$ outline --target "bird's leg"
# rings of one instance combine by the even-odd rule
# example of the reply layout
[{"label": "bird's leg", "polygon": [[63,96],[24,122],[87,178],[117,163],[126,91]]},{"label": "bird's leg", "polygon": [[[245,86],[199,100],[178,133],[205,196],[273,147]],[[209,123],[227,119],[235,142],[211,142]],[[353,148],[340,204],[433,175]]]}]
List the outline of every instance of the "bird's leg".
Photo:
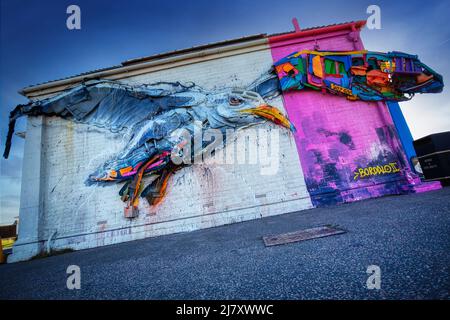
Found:
[{"label": "bird's leg", "polygon": [[127,181],[122,187],[119,192],[120,197],[121,195],[121,199],[123,202],[127,202],[129,198],[129,189],[130,181]]},{"label": "bird's leg", "polygon": [[141,196],[146,198],[149,204],[153,206],[158,204],[161,202],[165,195],[169,178],[170,178],[176,169],[172,168],[163,169],[163,170],[159,178],[157,179],[151,184],[146,187],[142,193]]},{"label": "bird's leg", "polygon": [[139,199],[139,194],[141,190],[141,184],[142,178],[147,167],[157,160],[160,156],[156,155],[142,165],[141,166],[131,182],[128,186],[128,191],[126,197],[127,201],[127,205],[124,209],[124,216],[127,218],[132,218],[137,217],[139,213],[138,209]]},{"label": "bird's leg", "polygon": [[[133,218],[138,216],[138,212],[139,196],[143,193],[144,189],[142,181],[144,174],[154,171],[159,170],[159,168],[166,166],[170,160],[170,152],[164,151],[157,155],[156,155],[149,160],[144,163],[138,170],[132,181],[128,185],[125,190],[121,190],[121,195],[123,200],[127,202],[127,205],[124,210],[124,215],[129,218]],[[170,175],[164,174],[166,172],[171,172],[174,170],[164,170],[163,168],[163,175],[155,181],[162,181],[161,187],[160,185],[158,189],[160,191],[159,198],[163,199],[162,198],[165,191],[167,185],[167,181]],[[159,203],[160,200],[155,203],[155,201],[148,201],[151,205]]]}]

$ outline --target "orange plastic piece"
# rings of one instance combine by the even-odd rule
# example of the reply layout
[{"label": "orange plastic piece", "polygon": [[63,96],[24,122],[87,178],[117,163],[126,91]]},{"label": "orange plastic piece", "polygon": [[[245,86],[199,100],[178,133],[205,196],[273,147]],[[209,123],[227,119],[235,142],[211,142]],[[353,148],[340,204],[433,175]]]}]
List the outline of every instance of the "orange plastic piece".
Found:
[{"label": "orange plastic piece", "polygon": [[[148,166],[149,165],[154,162],[158,159],[158,155],[156,155],[140,167],[134,179],[135,181],[134,191],[132,195],[131,194],[128,202],[128,206],[124,209],[124,214],[127,218],[127,215],[133,218],[135,214],[138,214],[139,194],[141,190],[140,185],[141,187],[142,178],[144,174],[145,170]],[[130,212],[131,209],[131,214]]]},{"label": "orange plastic piece", "polygon": [[159,193],[159,197],[153,201],[152,205],[156,205],[160,203],[164,197],[164,195],[165,195],[168,182],[168,181],[172,174],[172,172],[169,172],[166,177],[165,177],[161,188]]},{"label": "orange plastic piece", "polygon": [[131,171],[132,171],[133,168],[130,166],[123,168],[119,170],[120,174],[122,175]]},{"label": "orange plastic piece", "polygon": [[294,65],[293,67],[290,63],[287,63],[282,65],[283,66],[283,70],[287,73],[294,69]]},{"label": "orange plastic piece", "polygon": [[351,68],[351,72],[353,75],[360,76],[365,76],[367,71],[367,67],[363,66],[354,66],[352,67]]},{"label": "orange plastic piece", "polygon": [[387,73],[382,72],[378,70],[372,70],[367,73],[367,83],[370,85],[383,86],[387,86],[389,83],[389,77]]},{"label": "orange plastic piece", "polygon": [[276,66],[276,71],[279,75],[283,70],[283,65],[280,65]]},{"label": "orange plastic piece", "polygon": [[322,79],[324,77],[323,72],[322,61],[320,56],[316,56],[312,58],[313,67],[313,71],[314,75]]},{"label": "orange plastic piece", "polygon": [[422,73],[421,74],[417,76],[416,80],[418,84],[421,84],[430,80],[433,78],[433,75],[431,75],[427,76],[426,74]]}]

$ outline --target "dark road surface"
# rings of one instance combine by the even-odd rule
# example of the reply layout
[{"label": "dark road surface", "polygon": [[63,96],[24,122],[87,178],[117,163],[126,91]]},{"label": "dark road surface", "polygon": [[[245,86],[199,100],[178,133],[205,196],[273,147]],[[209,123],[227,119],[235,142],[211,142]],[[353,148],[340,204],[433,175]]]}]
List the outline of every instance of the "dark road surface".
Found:
[{"label": "dark road surface", "polygon": [[[33,261],[0,266],[0,299],[274,299],[450,299],[450,187],[440,191],[376,199],[334,207],[311,210],[188,233],[165,236],[76,252]],[[324,225],[336,225],[347,230],[346,234],[269,248],[264,247],[262,236],[299,230]],[[73,264],[81,267],[81,290],[66,289],[66,268]],[[368,265],[378,265],[381,269],[381,290],[368,290],[366,286]]]}]

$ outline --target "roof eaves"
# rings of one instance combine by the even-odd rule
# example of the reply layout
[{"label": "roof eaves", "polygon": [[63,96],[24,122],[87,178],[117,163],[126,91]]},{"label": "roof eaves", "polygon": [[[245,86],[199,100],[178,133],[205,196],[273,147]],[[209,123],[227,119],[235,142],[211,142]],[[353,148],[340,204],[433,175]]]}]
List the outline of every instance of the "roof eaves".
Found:
[{"label": "roof eaves", "polygon": [[243,42],[266,38],[268,34],[257,34],[243,37],[216,42],[202,45],[195,46],[188,48],[180,49],[166,52],[148,56],[141,57],[127,60],[121,63],[122,66],[125,66],[138,63],[145,61],[155,60],[187,53],[209,49],[238,43]]}]

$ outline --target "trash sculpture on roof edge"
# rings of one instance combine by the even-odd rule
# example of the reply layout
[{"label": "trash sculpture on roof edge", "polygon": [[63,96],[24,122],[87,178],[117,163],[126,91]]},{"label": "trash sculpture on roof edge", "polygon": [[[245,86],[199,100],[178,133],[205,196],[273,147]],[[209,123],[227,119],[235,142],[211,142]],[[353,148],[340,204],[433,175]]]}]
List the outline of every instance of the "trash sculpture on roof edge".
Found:
[{"label": "trash sculpture on roof edge", "polygon": [[275,63],[275,68],[283,91],[293,91],[308,88],[345,96],[350,100],[379,101],[408,101],[417,93],[437,93],[442,92],[444,86],[442,77],[424,64],[415,56],[400,52],[381,53],[366,51],[334,52],[303,50],[292,54]]}]

